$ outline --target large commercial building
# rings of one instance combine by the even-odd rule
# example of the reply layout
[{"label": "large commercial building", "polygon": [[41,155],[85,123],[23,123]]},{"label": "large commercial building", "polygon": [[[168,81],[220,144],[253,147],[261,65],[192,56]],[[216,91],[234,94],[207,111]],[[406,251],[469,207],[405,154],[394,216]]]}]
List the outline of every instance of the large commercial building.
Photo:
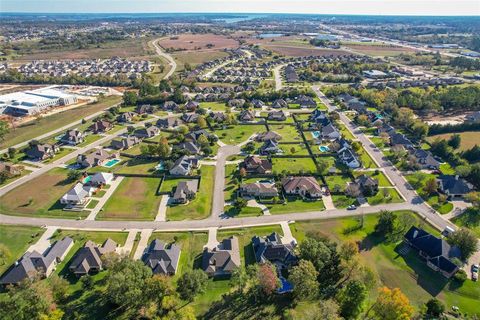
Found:
[{"label": "large commercial building", "polygon": [[8,94],[0,96],[0,114],[9,114],[15,116],[24,116],[33,115],[52,107],[69,105],[77,102],[77,98],[76,96],[51,87],[47,87],[35,90],[18,92]]}]

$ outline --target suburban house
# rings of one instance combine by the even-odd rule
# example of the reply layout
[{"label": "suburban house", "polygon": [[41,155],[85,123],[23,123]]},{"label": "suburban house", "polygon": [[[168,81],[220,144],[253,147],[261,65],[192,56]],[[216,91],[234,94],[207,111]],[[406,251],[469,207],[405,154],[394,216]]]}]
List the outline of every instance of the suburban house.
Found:
[{"label": "suburban house", "polygon": [[259,263],[265,263],[270,262],[280,267],[281,268],[290,266],[298,261],[298,259],[294,253],[293,249],[296,243],[282,243],[281,237],[278,233],[274,232],[273,233],[265,237],[266,238],[255,236],[252,239],[252,244],[255,256],[256,262]]},{"label": "suburban house", "polygon": [[272,108],[288,108],[288,103],[283,99],[279,99],[275,100],[272,104]]},{"label": "suburban house", "polygon": [[170,129],[175,128],[181,125],[182,125],[183,122],[177,117],[166,117],[168,118],[159,119],[156,124],[159,128]]},{"label": "suburban house", "polygon": [[285,121],[286,119],[287,118],[285,113],[281,110],[279,111],[270,111],[268,114],[267,119],[273,121]]},{"label": "suburban house", "polygon": [[254,99],[251,101],[251,105],[252,104],[254,108],[261,108],[266,105],[265,104],[262,100]]},{"label": "suburban house", "polygon": [[68,207],[75,206],[79,206],[83,205],[87,203],[88,199],[92,194],[92,189],[86,186],[85,186],[81,183],[77,183],[74,187],[64,194],[60,200],[60,203],[65,205]]},{"label": "suburban house", "polygon": [[355,184],[357,184],[362,192],[364,196],[372,196],[378,193],[378,188],[379,184],[378,180],[364,174],[362,174],[355,180]]},{"label": "suburban house", "polygon": [[183,142],[175,146],[177,148],[187,151],[188,154],[192,155],[196,155],[200,153],[201,151],[201,150],[200,146],[196,143],[192,141],[185,141],[187,142]]},{"label": "suburban house", "polygon": [[111,173],[101,172],[97,172],[89,178],[88,184],[92,186],[99,187],[100,187],[111,184],[115,176]]},{"label": "suburban house", "polygon": [[99,120],[95,122],[89,127],[89,131],[91,131],[94,133],[103,133],[108,131],[112,129],[113,128],[113,124],[107,121],[103,120]]},{"label": "suburban house", "polygon": [[155,108],[153,106],[146,104],[142,105],[137,105],[135,109],[136,112],[141,115],[142,114],[150,114],[154,112],[155,110]]},{"label": "suburban house", "polygon": [[330,121],[327,116],[327,114],[323,111],[319,109],[315,109],[310,115],[308,120],[313,121],[317,123],[325,124],[325,126],[329,124],[330,122]]},{"label": "suburban house", "polygon": [[178,159],[177,160],[169,171],[170,175],[188,175],[190,174],[192,169],[196,168],[198,165],[198,159],[194,158],[190,158],[186,156],[183,156]]},{"label": "suburban house", "polygon": [[173,275],[177,272],[181,250],[179,246],[173,243],[168,246],[163,242],[157,239],[156,239],[151,242],[141,260],[152,270],[153,274]]},{"label": "suburban house", "polygon": [[337,128],[332,124],[331,123],[326,126],[323,126],[321,130],[321,135],[322,139],[327,140],[335,140],[341,137],[341,135]]},{"label": "suburban house", "polygon": [[186,123],[196,123],[200,115],[196,113],[185,113],[181,115],[181,120]]},{"label": "suburban house", "polygon": [[69,266],[69,270],[76,275],[79,276],[85,275],[91,273],[98,272],[102,270],[102,262],[101,257],[105,254],[112,253],[116,252],[117,244],[116,242],[109,238],[100,246],[89,240],[85,244],[81,249],[79,249]]},{"label": "suburban house", "polygon": [[241,266],[240,252],[238,238],[234,236],[223,240],[213,249],[205,248],[203,252],[202,261],[202,269],[210,276],[224,275],[228,275],[232,273],[235,269]]},{"label": "suburban house", "polygon": [[238,190],[239,196],[244,197],[252,197],[267,198],[274,197],[278,196],[278,190],[274,183],[262,182],[256,182],[254,183],[242,184]]},{"label": "suburban house", "polygon": [[283,152],[278,145],[278,143],[274,140],[269,139],[271,140],[266,140],[259,150],[259,154],[264,155],[269,155],[273,154],[282,153]]},{"label": "suburban house", "polygon": [[413,143],[404,135],[400,133],[394,132],[392,133],[390,133],[389,139],[390,141],[390,145],[393,146],[401,146],[407,149],[409,149],[413,148]]},{"label": "suburban house", "polygon": [[126,150],[140,143],[142,141],[136,136],[129,136],[118,140],[112,140],[111,145],[112,149],[122,150]]},{"label": "suburban house", "polygon": [[447,195],[448,199],[457,199],[462,198],[473,190],[472,186],[468,184],[465,180],[461,179],[458,175],[454,176],[455,175],[441,175],[437,178],[437,182],[439,187],[439,191]]},{"label": "suburban house", "polygon": [[412,226],[404,236],[404,241],[411,247],[418,251],[419,255],[425,259],[428,266],[434,270],[439,272],[446,277],[449,278],[455,274],[458,270],[458,266],[451,260],[454,258],[461,258],[461,251],[456,247],[452,246],[445,240],[434,236],[422,229]]},{"label": "suburban house", "polygon": [[246,173],[263,174],[271,173],[272,171],[272,164],[269,160],[265,159],[261,159],[260,157],[253,155],[246,157],[243,162],[243,167],[248,172]]},{"label": "suburban house", "polygon": [[317,106],[317,104],[313,98],[308,96],[302,95],[301,95],[295,99],[295,103],[300,105],[300,108],[316,108]]},{"label": "suburban house", "polygon": [[118,158],[118,153],[109,154],[109,153],[102,149],[99,149],[89,154],[78,155],[77,160],[77,164],[85,168],[97,166],[101,166],[109,160]]},{"label": "suburban house", "polygon": [[300,196],[304,198],[318,199],[322,197],[321,187],[320,186],[315,178],[310,176],[291,176],[282,179],[282,185],[284,190],[287,195],[291,195]]},{"label": "suburban house", "polygon": [[42,161],[43,160],[54,157],[55,153],[59,152],[59,148],[56,145],[52,144],[35,144],[29,147],[25,152],[28,158],[32,160]]},{"label": "suburban house", "polygon": [[198,129],[200,130],[196,130],[192,131],[185,135],[185,139],[189,140],[196,141],[203,135],[204,137],[208,139],[212,134],[211,134],[207,131],[204,129]]},{"label": "suburban house", "polygon": [[182,204],[186,203],[190,200],[194,199],[198,190],[199,180],[195,179],[191,179],[193,180],[184,181],[180,181],[177,185],[173,194],[172,198],[172,202],[178,204]]},{"label": "suburban house", "polygon": [[246,122],[250,122],[255,120],[255,115],[252,111],[248,110],[243,110],[239,115],[239,120],[242,121]]},{"label": "suburban house", "polygon": [[80,131],[76,129],[71,129],[73,130],[68,130],[65,134],[60,140],[60,142],[66,144],[71,145],[75,145],[79,144],[83,142],[85,137],[83,132]]},{"label": "suburban house", "polygon": [[350,168],[355,169],[361,167],[361,164],[359,160],[352,150],[349,148],[343,148],[337,152],[337,156],[339,160],[340,161],[344,164]]},{"label": "suburban house", "polygon": [[131,112],[125,112],[121,114],[117,117],[117,121],[125,123],[132,122],[133,118],[137,115],[135,113]]},{"label": "suburban house", "polygon": [[279,134],[273,131],[268,131],[266,132],[258,133],[255,138],[256,141],[260,141],[264,142],[270,140],[278,141],[282,139],[282,136]]},{"label": "suburban house", "polygon": [[201,106],[200,105],[198,102],[191,100],[187,102],[186,101],[185,106],[186,110],[190,111],[194,111]]},{"label": "suburban house", "polygon": [[414,149],[411,153],[411,154],[415,159],[420,167],[423,169],[437,170],[439,169],[441,164],[431,153],[431,152],[421,149]]},{"label": "suburban house", "polygon": [[6,173],[8,177],[12,177],[16,176],[21,175],[21,174],[23,170],[23,166],[13,164],[9,162],[6,162],[0,161],[0,173],[4,172]]},{"label": "suburban house", "polygon": [[67,237],[57,241],[52,245],[42,254],[38,253],[37,251],[27,252],[0,278],[0,284],[3,285],[17,284],[26,279],[33,279],[38,273],[43,277],[48,277],[55,269],[56,265],[64,259],[72,247],[74,243],[73,239],[69,237]]},{"label": "suburban house", "polygon": [[211,119],[215,122],[218,123],[222,123],[227,120],[227,114],[223,112],[211,112],[210,115]]},{"label": "suburban house", "polygon": [[134,132],[134,135],[140,139],[145,139],[154,137],[160,134],[160,129],[156,126],[153,125],[151,126],[139,129]]},{"label": "suburban house", "polygon": [[163,104],[163,109],[166,110],[177,110],[179,107],[179,105],[173,101],[165,101]]}]

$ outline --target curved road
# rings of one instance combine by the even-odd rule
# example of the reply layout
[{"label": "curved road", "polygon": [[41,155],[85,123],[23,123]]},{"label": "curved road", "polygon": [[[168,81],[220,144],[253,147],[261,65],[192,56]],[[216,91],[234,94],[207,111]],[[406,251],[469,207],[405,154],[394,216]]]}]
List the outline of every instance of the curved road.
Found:
[{"label": "curved road", "polygon": [[156,54],[166,59],[167,60],[170,67],[170,69],[166,75],[165,74],[164,79],[167,79],[172,76],[175,71],[177,67],[177,64],[174,59],[171,55],[163,51],[162,47],[157,42],[161,39],[157,39],[152,42],[152,43],[156,51]]}]

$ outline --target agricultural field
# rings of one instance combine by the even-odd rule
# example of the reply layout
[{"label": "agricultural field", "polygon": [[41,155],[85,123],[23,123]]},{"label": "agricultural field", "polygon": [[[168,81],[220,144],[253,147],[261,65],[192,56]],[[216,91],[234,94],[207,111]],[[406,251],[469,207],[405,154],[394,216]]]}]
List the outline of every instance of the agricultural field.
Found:
[{"label": "agricultural field", "polygon": [[220,58],[226,57],[228,54],[222,51],[214,51],[210,50],[208,51],[181,51],[173,53],[172,54],[177,64],[177,72],[183,71],[185,68],[185,64],[188,63],[191,67],[195,67],[197,65],[202,63]]},{"label": "agricultural field", "polygon": [[[460,151],[464,151],[470,149],[476,145],[480,146],[480,131],[472,131],[468,132],[461,132],[457,134],[459,134],[461,138],[461,142],[460,146],[458,150]],[[430,142],[433,142],[438,139],[439,140],[447,140],[454,134],[452,133],[446,133],[448,134],[443,134],[431,136],[426,139]]]},{"label": "agricultural field", "polygon": [[74,219],[88,215],[88,212],[81,212],[63,211],[63,206],[59,201],[62,196],[72,187],[74,183],[67,181],[67,170],[62,168],[55,168],[42,175],[31,180],[27,183],[21,185],[6,194],[0,198],[0,212],[12,215],[36,217],[61,218],[67,218]]},{"label": "agricultural field", "polygon": [[154,220],[157,214],[161,197],[155,193],[160,182],[160,178],[134,178],[126,177],[111,196],[97,216],[97,220]]},{"label": "agricultural field", "polygon": [[373,56],[397,56],[401,54],[413,52],[413,49],[403,47],[386,45],[372,44],[354,43],[346,44],[347,47],[357,52],[368,55]]},{"label": "agricultural field", "polygon": [[346,55],[350,54],[346,51],[320,48],[316,48],[312,46],[307,47],[302,45],[294,45],[296,46],[288,45],[278,45],[275,43],[267,44],[263,45],[266,49],[271,50],[275,53],[282,55],[294,57],[304,57],[314,55],[314,56],[319,55],[325,55],[329,56],[332,55],[336,56],[341,55]]},{"label": "agricultural field", "polygon": [[230,37],[222,35],[210,34],[182,34],[168,38],[164,38],[158,41],[159,45],[166,49],[179,50],[221,50],[227,48],[234,48],[238,46],[238,42]]}]

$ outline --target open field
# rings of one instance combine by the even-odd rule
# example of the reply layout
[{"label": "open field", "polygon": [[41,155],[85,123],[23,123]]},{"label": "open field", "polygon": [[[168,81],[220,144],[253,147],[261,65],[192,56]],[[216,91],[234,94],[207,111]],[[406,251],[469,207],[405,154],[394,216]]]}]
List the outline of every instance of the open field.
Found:
[{"label": "open field", "polygon": [[281,142],[302,142],[302,140],[299,133],[294,125],[286,124],[285,125],[281,124],[269,124],[270,130],[275,132],[281,135],[282,137]]},{"label": "open field", "polygon": [[403,47],[386,45],[364,44],[347,44],[346,46],[351,49],[357,52],[369,55],[378,56],[394,56],[399,55],[403,53],[409,53],[415,50]]},{"label": "open field", "polygon": [[100,44],[98,48],[59,50],[37,50],[33,49],[31,53],[15,57],[15,61],[48,60],[61,60],[84,59],[104,59],[116,56],[124,58],[140,57],[149,56],[148,49],[145,39],[127,39],[129,40],[115,41]]},{"label": "open field", "polygon": [[174,37],[166,38],[162,39],[158,41],[159,45],[166,49],[181,50],[200,50],[198,49],[220,50],[226,48],[234,48],[238,46],[238,42],[233,39],[223,35],[209,34],[182,34]]},{"label": "open field", "polygon": [[134,178],[126,177],[112,195],[98,215],[96,219],[103,220],[153,220],[157,214],[161,197],[156,195],[156,192],[160,179],[156,178]]},{"label": "open field", "polygon": [[134,159],[129,160],[122,165],[119,165],[119,169],[114,172],[120,174],[151,174],[155,172],[155,168],[159,161],[153,161],[149,159],[134,158]]},{"label": "open field", "polygon": [[211,212],[213,193],[214,174],[215,168],[214,166],[207,166],[203,165],[200,170],[201,172],[201,179],[199,189],[196,195],[195,199],[184,205],[169,206],[167,209],[167,220],[174,220],[197,219],[203,219],[209,216]]},{"label": "open field", "polygon": [[219,137],[219,139],[223,142],[227,144],[234,145],[238,144],[247,140],[251,135],[258,133],[267,131],[263,124],[259,125],[239,125],[231,126],[225,129],[217,130],[216,129],[214,133]]},{"label": "open field", "polygon": [[21,185],[6,194],[0,198],[0,212],[13,215],[39,217],[62,218],[76,218],[86,216],[88,212],[82,212],[62,211],[63,205],[60,204],[59,199],[73,186],[73,182],[67,182],[67,169],[55,168],[27,183]]},{"label": "open field", "polygon": [[314,55],[317,56],[328,56],[332,55],[334,56],[343,55],[347,55],[351,53],[341,50],[328,49],[311,47],[307,47],[300,45],[301,46],[283,45],[278,45],[273,43],[271,44],[265,44],[264,47],[278,54],[285,55],[285,56],[302,57]]},{"label": "open field", "polygon": [[[480,131],[471,131],[469,132],[461,132],[457,133],[459,134],[461,138],[461,142],[460,146],[458,150],[463,151],[471,148],[476,145],[480,145]],[[432,142],[438,139],[441,140],[447,140],[454,134],[452,133],[445,133],[447,134],[443,134],[431,136],[427,138],[428,142]]]},{"label": "open field", "polygon": [[0,225],[0,245],[6,246],[7,250],[5,257],[0,260],[0,275],[9,268],[9,266],[21,256],[28,248],[32,244],[40,237],[44,230],[38,227],[33,227],[10,225]]},{"label": "open field", "polygon": [[72,122],[81,120],[82,118],[103,110],[121,101],[121,97],[115,96],[109,96],[96,103],[83,106],[55,114],[49,116],[41,119],[30,122],[11,130],[0,143],[0,148],[4,148],[12,146],[25,141],[33,139],[38,136],[67,125]]},{"label": "open field", "polygon": [[273,172],[275,173],[279,173],[285,170],[286,172],[294,174],[295,173],[306,172],[311,172],[315,173],[317,170],[315,164],[311,158],[272,158]]}]

